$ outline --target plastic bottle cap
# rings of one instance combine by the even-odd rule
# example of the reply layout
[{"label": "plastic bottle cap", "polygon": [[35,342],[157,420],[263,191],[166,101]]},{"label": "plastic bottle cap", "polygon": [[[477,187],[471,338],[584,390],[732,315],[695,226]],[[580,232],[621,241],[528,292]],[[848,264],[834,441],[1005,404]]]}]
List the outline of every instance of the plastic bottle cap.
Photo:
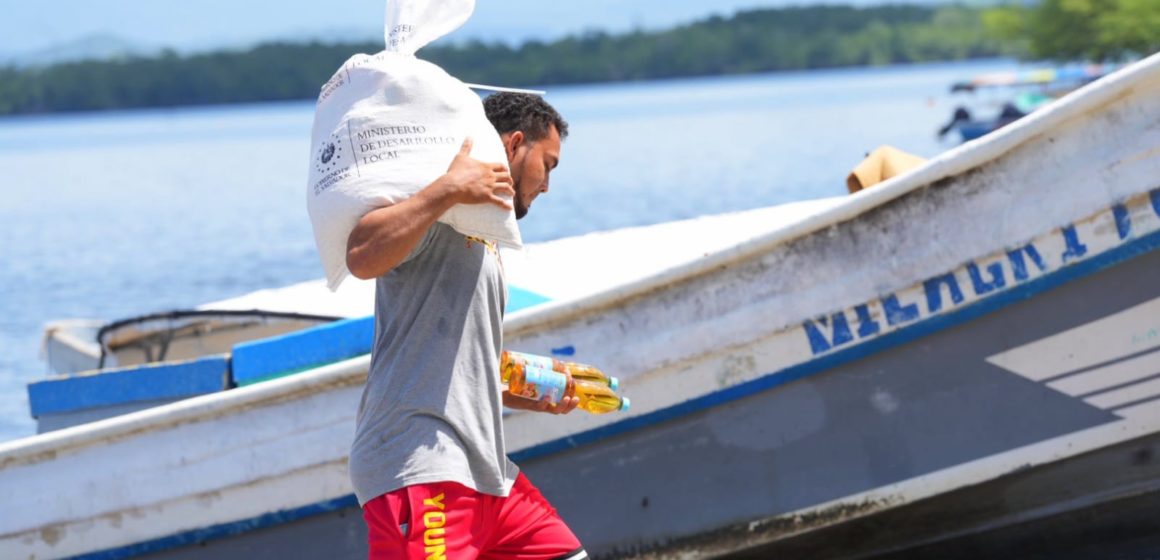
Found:
[{"label": "plastic bottle cap", "polygon": [[622,397],[622,400],[621,405],[619,410],[622,411],[627,411],[630,407],[630,399],[627,397]]},{"label": "plastic bottle cap", "polygon": [[619,382],[618,378],[614,377],[610,377],[609,387],[614,391],[618,390],[619,386]]}]

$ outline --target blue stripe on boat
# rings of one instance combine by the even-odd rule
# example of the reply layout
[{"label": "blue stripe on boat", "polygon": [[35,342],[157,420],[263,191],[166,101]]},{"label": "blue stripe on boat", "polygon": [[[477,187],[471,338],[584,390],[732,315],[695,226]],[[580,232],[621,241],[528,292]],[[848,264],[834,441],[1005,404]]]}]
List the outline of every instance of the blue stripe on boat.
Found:
[{"label": "blue stripe on boat", "polygon": [[514,286],[508,286],[508,299],[506,309],[507,313],[514,312],[550,301],[550,298],[525,289]]},{"label": "blue stripe on boat", "polygon": [[298,508],[269,513],[246,520],[222,524],[118,548],[75,556],[76,560],[117,560],[195,544],[202,542],[236,535],[270,526],[292,522],[305,517],[359,506],[354,494]]},{"label": "blue stripe on boat", "polygon": [[151,400],[181,398],[221,391],[227,387],[229,366],[227,356],[218,355],[187,362],[137,366],[107,370],[89,375],[43,380],[31,383],[27,386],[32,417]]},{"label": "blue stripe on boat", "polygon": [[232,378],[237,385],[245,385],[370,353],[374,331],[374,317],[342,320],[269,338],[237,344],[232,348]]},{"label": "blue stripe on boat", "polygon": [[[234,345],[231,356],[211,356],[188,362],[174,362],[102,370],[93,374],[37,381],[27,385],[32,417],[145,401],[183,398],[225,390],[232,384],[246,385],[366,354],[371,351],[374,329],[373,316],[339,321],[282,335]],[[524,309],[550,300],[542,295],[516,287],[510,287],[508,311]]]},{"label": "blue stripe on boat", "polygon": [[[232,376],[235,383],[240,386],[254,383],[370,353],[373,344],[374,328],[374,317],[366,317],[339,321],[261,340],[241,343],[233,347]],[[513,312],[551,301],[547,297],[519,287],[509,286],[508,312]]]}]

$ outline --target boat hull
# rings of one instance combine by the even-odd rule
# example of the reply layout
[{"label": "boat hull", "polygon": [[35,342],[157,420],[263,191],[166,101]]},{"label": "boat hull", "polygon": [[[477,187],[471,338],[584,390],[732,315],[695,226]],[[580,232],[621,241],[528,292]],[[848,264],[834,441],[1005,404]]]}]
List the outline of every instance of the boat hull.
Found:
[{"label": "boat hull", "polygon": [[[997,503],[974,505],[949,491],[959,486],[987,482],[971,478],[971,469],[989,461],[1002,465],[1008,456],[1028,455],[994,480],[1005,480],[1024,467],[1066,451],[1077,433],[1127,422],[1125,414],[1155,418],[1160,411],[1159,395],[1144,394],[1117,412],[1099,407],[995,365],[988,358],[1101,320],[1096,343],[1140,336],[1135,319],[1160,321],[1160,251],[1153,251],[1115,267],[961,323],[949,324],[921,337],[901,332],[872,354],[853,349],[848,356],[834,355],[835,365],[806,378],[717,404],[706,403],[697,411],[565,451],[523,460],[522,466],[596,555],[661,557],[729,553],[803,533],[836,531],[844,518],[872,517],[910,500],[907,486],[919,486],[923,477],[941,473],[947,492],[928,499],[948,519],[877,536],[877,551],[903,548],[942,536],[937,531],[964,533],[1055,515],[1141,490],[1140,479],[1152,493],[1160,484],[1155,463],[1144,450],[1143,460],[1123,460],[1153,443],[1129,443],[1065,460],[1050,468],[1070,472],[1067,485],[1031,477],[1038,490],[1024,494],[1008,493]],[[1136,359],[1160,375],[1160,349],[1121,357],[1100,364],[1106,372]],[[816,549],[786,547],[816,558],[842,558],[858,549],[847,545]],[[762,355],[762,347],[734,349],[734,354]],[[872,490],[893,487],[891,491],[871,496]],[[808,512],[800,522],[793,520],[798,512]],[[809,542],[830,542],[827,535]]]},{"label": "boat hull", "polygon": [[[1001,308],[848,360],[795,383],[780,385],[562,452],[524,457],[520,468],[542,490],[595,557],[692,558],[722,555],[757,558],[804,554],[812,558],[858,558],[909,554],[951,558],[963,543],[973,543],[965,550],[1021,551],[1061,557],[1079,550],[1076,539],[1043,540],[1044,530],[1066,537],[1075,526],[1120,542],[1141,540],[1160,527],[1155,515],[1160,509],[1160,432],[1116,441],[1080,454],[1036,464],[1076,446],[1093,430],[1112,433],[1133,419],[1100,408],[993,364],[988,358],[1093,324],[1106,339],[1131,338],[1142,315],[1160,319],[1160,251],[1151,251],[1094,274]],[[295,521],[208,540],[198,547],[162,550],[146,558],[192,558],[208,552],[219,558],[285,558],[313,545],[330,558],[364,558],[365,530],[358,505],[349,502]],[[946,488],[927,498],[912,492],[922,485],[941,484]],[[1101,364],[1108,369],[1141,358],[1134,355]],[[1145,354],[1160,374],[1160,349]],[[1160,411],[1160,402],[1144,398],[1151,410]],[[1137,408],[1133,418],[1156,416]]]}]

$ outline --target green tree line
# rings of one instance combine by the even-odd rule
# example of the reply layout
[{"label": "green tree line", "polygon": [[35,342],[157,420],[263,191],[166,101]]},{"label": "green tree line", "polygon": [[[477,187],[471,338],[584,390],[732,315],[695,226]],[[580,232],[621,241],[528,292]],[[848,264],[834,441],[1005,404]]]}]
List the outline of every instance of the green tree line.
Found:
[{"label": "green tree line", "polygon": [[[534,85],[633,80],[949,60],[1017,54],[1027,47],[1022,38],[994,34],[984,21],[988,16],[983,9],[955,6],[886,5],[877,7],[819,6],[741,11],[728,18],[714,17],[668,30],[614,34],[591,32],[548,42],[531,41],[517,47],[496,43],[434,44],[418,53],[464,81],[506,85]],[[70,63],[32,69],[0,68],[0,114],[15,114],[229,103],[316,98],[320,87],[351,54],[378,52],[382,44],[268,43],[246,50],[180,56],[170,51],[156,57]],[[1094,2],[1154,2],[1158,0],[1083,0]]]},{"label": "green tree line", "polygon": [[997,37],[1015,44],[1018,50],[1026,57],[1039,59],[1117,61],[1145,56],[1160,50],[1160,0],[1041,0],[1035,5],[1014,4],[988,9],[984,14],[984,23],[987,30]]}]

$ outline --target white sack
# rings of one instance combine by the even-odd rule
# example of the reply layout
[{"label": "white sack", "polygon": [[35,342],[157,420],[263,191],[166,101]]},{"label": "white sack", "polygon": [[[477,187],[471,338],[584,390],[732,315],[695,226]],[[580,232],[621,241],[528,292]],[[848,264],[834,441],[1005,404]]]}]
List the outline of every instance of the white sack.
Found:
[{"label": "white sack", "polygon": [[[461,26],[473,12],[474,0],[390,0],[386,12],[386,50],[375,55],[358,54],[350,58],[322,88],[316,107],[307,197],[308,209],[329,289],[336,290],[349,273],[345,259],[347,238],[359,219],[373,209],[405,200],[444,174],[466,137],[474,139],[471,157],[484,162],[508,164],[499,135],[486,117],[479,96],[435,65],[415,58],[415,50]],[[464,234],[498,242],[517,249],[523,245],[513,212],[488,204],[455,205],[438,219]]]}]

